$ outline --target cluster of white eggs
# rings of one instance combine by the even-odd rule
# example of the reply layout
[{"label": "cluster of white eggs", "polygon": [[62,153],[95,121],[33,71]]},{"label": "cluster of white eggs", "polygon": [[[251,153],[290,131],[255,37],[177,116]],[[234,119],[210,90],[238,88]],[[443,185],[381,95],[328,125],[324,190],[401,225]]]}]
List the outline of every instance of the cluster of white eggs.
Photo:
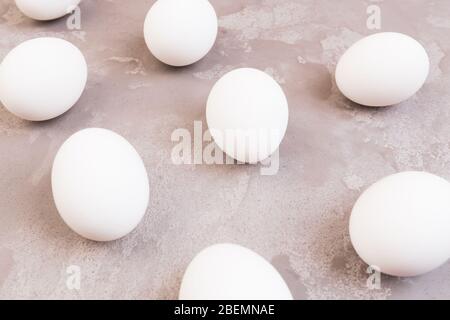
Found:
[{"label": "cluster of white eggs", "polygon": [[[377,267],[384,273],[397,276],[415,276],[431,271],[446,262],[450,256],[450,183],[439,177],[423,172],[404,172],[384,178],[364,192],[354,206],[350,220],[351,240],[357,252],[366,263]],[[149,180],[143,161],[133,146],[122,137],[109,130],[92,128],[76,132],[61,146],[54,160],[52,171],[52,187],[55,203],[59,213],[68,226],[83,237],[97,241],[111,241],[125,236],[137,226],[145,214],[149,201]],[[226,154],[241,162],[256,163],[267,158],[279,148],[287,129],[289,113],[287,99],[281,87],[268,74],[255,69],[243,68],[229,72],[214,85],[207,101],[206,114],[208,125],[217,144]],[[38,38],[21,43],[6,56],[0,66],[0,100],[10,112],[26,120],[37,121],[52,119],[66,112],[79,100],[87,81],[87,63],[82,53],[72,44],[65,40],[53,38]],[[365,38],[353,45],[341,58],[336,69],[336,85],[346,97],[362,105],[377,107],[397,104],[413,96],[425,83],[429,70],[429,59],[425,49],[415,40],[400,33],[380,33]],[[277,271],[261,257],[250,250],[234,245],[223,244],[210,247],[196,256],[185,273],[180,292],[180,299],[293,299],[290,291]],[[217,37],[218,25],[215,10],[207,0],[158,0],[151,8],[145,21],[144,34],[148,48],[155,57],[166,64],[178,67],[194,63],[206,56],[213,46]],[[16,0],[18,8],[29,17],[39,20],[49,20],[62,17],[79,4],[80,0]],[[244,143],[252,132],[258,132],[258,146]],[[231,132],[232,143],[223,139],[225,130]],[[236,150],[235,145],[244,145],[244,149]]]}]

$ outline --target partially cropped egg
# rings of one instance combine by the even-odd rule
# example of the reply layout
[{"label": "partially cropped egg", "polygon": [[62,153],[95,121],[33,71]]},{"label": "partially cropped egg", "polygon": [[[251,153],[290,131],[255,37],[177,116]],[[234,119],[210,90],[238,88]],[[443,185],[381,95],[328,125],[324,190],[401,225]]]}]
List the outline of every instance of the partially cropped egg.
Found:
[{"label": "partially cropped egg", "polygon": [[361,196],[356,203],[351,214],[350,223],[350,234],[352,243],[357,253],[367,264],[377,268],[383,273],[395,276],[409,277],[424,274],[437,268],[446,262],[450,256],[450,183],[443,178],[424,172],[403,172],[386,177],[368,188]]},{"label": "partially cropped egg", "polygon": [[429,58],[425,49],[418,41],[404,34],[389,32],[370,35],[357,42],[346,51],[338,63],[336,70],[336,80],[338,88],[347,98],[361,105],[376,107],[383,107],[398,104],[414,96],[424,84],[429,73],[430,65]]},{"label": "partially cropped egg", "polygon": [[144,28],[145,41],[149,49],[156,58],[165,63],[172,66],[184,66],[192,64],[203,58],[210,51],[214,44],[217,36],[218,28],[218,23],[217,16],[213,7],[208,0],[157,0],[149,11],[146,18]]},{"label": "partially cropped egg", "polygon": [[68,14],[74,10],[81,0],[15,0],[17,6],[22,13],[31,18],[37,20],[52,20],[60,18]]},{"label": "partially cropped egg", "polygon": [[241,246],[230,244],[217,244],[209,247],[200,252],[192,261],[189,265],[184,275],[181,286],[179,296],[179,300],[293,300],[291,292],[281,276],[274,267],[259,255],[252,251]]},{"label": "partially cropped egg", "polygon": [[149,200],[149,183],[147,173],[143,161],[133,146],[121,136],[111,131],[104,129],[93,128],[82,130],[69,137],[59,150],[54,160],[52,171],[52,187],[54,200],[60,216],[73,231],[86,238],[97,241],[111,241],[123,237],[132,231],[139,223],[145,214]]},{"label": "partially cropped egg", "polygon": [[62,39],[44,37],[26,41],[11,50],[0,65],[0,100],[6,109],[22,119],[33,121],[40,121],[52,119],[66,112],[78,101],[84,90],[86,84],[88,72],[86,61],[80,50],[70,42]]}]

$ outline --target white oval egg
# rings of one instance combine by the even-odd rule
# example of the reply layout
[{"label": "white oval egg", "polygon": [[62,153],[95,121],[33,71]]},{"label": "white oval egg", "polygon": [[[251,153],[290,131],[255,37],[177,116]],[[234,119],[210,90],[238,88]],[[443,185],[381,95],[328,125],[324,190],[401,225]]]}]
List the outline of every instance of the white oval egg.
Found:
[{"label": "white oval egg", "polygon": [[279,84],[267,74],[259,70],[250,68],[240,68],[232,71],[223,76],[214,86],[211,91],[207,102],[206,117],[210,132],[217,145],[230,157],[244,163],[256,163],[267,158],[277,150],[286,133],[289,115],[288,104],[285,94]]},{"label": "white oval egg", "polygon": [[172,66],[184,66],[192,64],[203,58],[210,51],[214,44],[217,36],[218,28],[218,23],[217,16],[213,7],[207,0],[157,0],[149,11],[146,18],[144,28],[145,41],[149,49],[156,58],[165,63]]},{"label": "white oval egg", "polygon": [[52,20],[57,19],[66,15],[70,13],[77,7],[81,0],[15,0],[17,6],[22,13],[31,18],[37,20]]},{"label": "white oval egg", "polygon": [[274,267],[259,255],[248,249],[237,245],[227,244],[217,244],[209,247],[200,252],[192,261],[189,265],[184,275],[181,286],[179,296],[179,300],[293,300],[292,294],[283,279]]},{"label": "white oval egg", "polygon": [[450,256],[450,183],[444,179],[425,172],[404,172],[386,177],[373,185],[365,191],[357,201],[351,214],[350,223],[350,234],[352,243],[359,256],[368,264],[378,268],[383,273],[395,276],[409,277],[424,274],[437,268],[446,262]]},{"label": "white oval egg", "polygon": [[139,223],[145,214],[149,200],[149,183],[147,173],[143,162],[138,153],[130,143],[118,134],[105,129],[92,128],[79,131],[66,140],[59,150],[54,160],[52,171],[52,187],[54,200],[59,213],[62,218],[71,229],[83,237],[96,241],[110,241],[118,239],[130,233]]},{"label": "white oval egg", "polygon": [[424,84],[429,73],[430,63],[427,53],[421,44],[414,39],[406,35],[398,33],[386,32],[369,36],[357,42],[345,52],[338,63],[336,70],[336,80],[338,88],[347,98],[361,105],[376,107],[383,107],[398,104],[412,97]]},{"label": "white oval egg", "polygon": [[0,100],[10,112],[23,119],[33,121],[42,121],[54,118],[68,111],[79,99],[85,87],[87,79],[87,65],[84,57],[80,50],[68,41],[57,38],[36,38],[22,43],[9,52],[0,65]]}]

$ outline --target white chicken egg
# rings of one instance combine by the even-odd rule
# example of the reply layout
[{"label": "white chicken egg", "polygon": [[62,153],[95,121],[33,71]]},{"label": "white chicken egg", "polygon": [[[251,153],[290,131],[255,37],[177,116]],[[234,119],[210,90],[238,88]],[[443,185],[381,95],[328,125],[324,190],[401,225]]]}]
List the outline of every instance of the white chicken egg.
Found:
[{"label": "white chicken egg", "polygon": [[450,256],[450,183],[444,179],[425,172],[403,172],[386,177],[373,185],[364,192],[356,203],[351,214],[350,223],[350,234],[352,243],[359,256],[368,264],[379,269],[383,273],[395,276],[409,277],[424,274],[437,268],[446,262]]},{"label": "white chicken egg", "polygon": [[172,66],[184,66],[192,64],[203,58],[210,51],[214,44],[217,36],[218,26],[217,16],[213,7],[207,0],[157,0],[149,11],[146,18],[144,28],[145,41],[149,49],[156,58],[165,63]]},{"label": "white chicken egg", "polygon": [[293,300],[291,292],[281,276],[274,267],[263,258],[254,252],[241,246],[230,244],[218,244],[209,247],[200,252],[192,261],[189,265],[184,275],[179,294],[179,300]]},{"label": "white chicken egg", "polygon": [[425,82],[429,73],[430,64],[428,55],[423,46],[413,38],[403,34],[390,32],[371,35],[362,39],[349,48],[341,58],[336,69],[336,80],[338,88],[347,98],[361,105],[376,107],[383,107],[398,104],[410,98],[418,92]]},{"label": "white chicken egg", "polygon": [[259,70],[250,68],[240,68],[232,71],[223,76],[214,86],[211,91],[207,102],[206,117],[210,132],[217,145],[230,157],[244,163],[256,163],[267,158],[277,150],[286,133],[289,115],[288,104],[285,94],[279,84],[267,74]]},{"label": "white chicken egg", "polygon": [[68,41],[57,38],[36,38],[22,43],[9,52],[0,65],[0,100],[6,109],[22,119],[33,121],[40,121],[52,119],[68,111],[79,99],[86,85],[88,71],[86,61],[80,50]]},{"label": "white chicken egg", "polygon": [[15,0],[17,6],[22,13],[31,18],[37,20],[52,20],[57,19],[66,15],[73,11],[80,2],[82,0]]},{"label": "white chicken egg", "polygon": [[60,148],[54,160],[52,171],[52,187],[54,200],[60,216],[73,231],[86,238],[97,241],[110,241],[118,239],[130,233],[139,223],[145,214],[149,200],[149,183],[147,173],[143,162],[139,155],[132,145],[120,135],[105,129],[92,128],[79,131],[70,137]]}]

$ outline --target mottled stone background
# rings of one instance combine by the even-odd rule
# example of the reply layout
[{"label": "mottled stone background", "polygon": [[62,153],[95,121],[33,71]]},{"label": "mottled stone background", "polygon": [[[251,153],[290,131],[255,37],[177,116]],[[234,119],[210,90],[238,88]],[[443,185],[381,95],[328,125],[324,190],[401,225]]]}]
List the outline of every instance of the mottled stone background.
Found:
[{"label": "mottled stone background", "polygon": [[[11,0],[0,0],[0,58],[24,40],[40,36],[57,36],[75,43],[86,55],[90,72],[86,91],[75,107],[57,119],[42,123],[31,123],[19,120],[0,106],[0,298],[60,298],[67,299],[116,298],[161,299],[176,298],[184,268],[198,251],[216,242],[233,242],[249,247],[271,261],[284,276],[296,299],[356,298],[361,299],[410,298],[450,298],[450,264],[420,278],[401,279],[382,276],[381,290],[368,290],[366,268],[350,245],[347,224],[352,205],[362,190],[381,177],[402,170],[426,170],[450,179],[450,4],[448,0],[402,0],[376,1],[382,10],[382,30],[403,32],[417,38],[426,48],[431,58],[432,72],[425,86],[413,99],[392,108],[376,109],[363,108],[344,99],[336,89],[333,74],[338,57],[356,40],[375,31],[366,28],[368,0],[212,0],[220,18],[220,33],[215,47],[207,57],[193,66],[179,69],[164,66],[153,58],[145,47],[142,30],[145,14],[154,0],[84,0],[81,5],[82,29],[78,31],[67,30],[65,17],[55,22],[39,23],[23,17]],[[105,127],[122,134],[136,147],[144,159],[151,181],[151,203],[143,223],[129,236],[116,242],[104,244],[84,240],[69,229],[58,216],[51,195],[50,174],[52,161],[58,148],[65,139],[78,130],[87,127]],[[260,176],[258,166],[240,166],[173,165],[170,157],[172,148],[171,133],[178,128],[193,130],[194,120],[204,120],[206,98],[214,82],[227,71],[242,66],[256,67],[271,73],[283,87],[290,103],[290,124],[281,149],[281,168],[276,176]],[[70,291],[66,286],[66,267],[77,264],[82,270],[81,291]]]}]

